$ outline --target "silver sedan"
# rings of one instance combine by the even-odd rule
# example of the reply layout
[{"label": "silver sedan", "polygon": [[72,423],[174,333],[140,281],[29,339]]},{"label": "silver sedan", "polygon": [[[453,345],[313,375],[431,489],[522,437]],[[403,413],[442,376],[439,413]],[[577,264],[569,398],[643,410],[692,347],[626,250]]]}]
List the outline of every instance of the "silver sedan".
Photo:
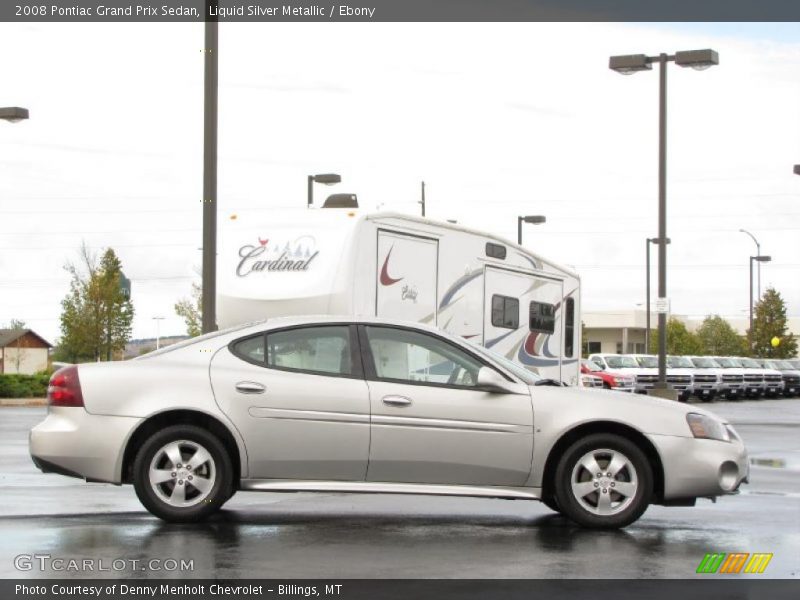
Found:
[{"label": "silver sedan", "polygon": [[84,364],[60,369],[50,380],[48,416],[30,432],[30,453],[40,470],[116,484],[132,484],[144,507],[167,521],[197,521],[217,511],[236,491],[318,491],[429,494],[539,500],[584,527],[622,528],[638,519],[650,504],[692,506],[697,498],[734,493],[749,475],[746,448],[731,426],[705,409],[654,398],[633,397],[629,394],[554,386],[503,357],[435,329],[416,324],[368,318],[317,317],[277,319],[212,333],[128,361]]}]

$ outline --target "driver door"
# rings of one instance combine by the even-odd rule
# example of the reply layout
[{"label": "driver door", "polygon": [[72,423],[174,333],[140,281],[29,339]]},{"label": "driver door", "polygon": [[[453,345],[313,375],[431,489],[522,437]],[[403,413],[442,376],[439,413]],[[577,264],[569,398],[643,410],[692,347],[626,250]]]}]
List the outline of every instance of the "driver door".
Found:
[{"label": "driver door", "polygon": [[531,471],[533,436],[533,418],[530,394],[493,393],[476,388],[477,372],[485,363],[450,341],[429,333],[400,327],[360,325],[359,336],[367,370],[371,415],[371,437],[367,481],[378,482],[522,486]]}]

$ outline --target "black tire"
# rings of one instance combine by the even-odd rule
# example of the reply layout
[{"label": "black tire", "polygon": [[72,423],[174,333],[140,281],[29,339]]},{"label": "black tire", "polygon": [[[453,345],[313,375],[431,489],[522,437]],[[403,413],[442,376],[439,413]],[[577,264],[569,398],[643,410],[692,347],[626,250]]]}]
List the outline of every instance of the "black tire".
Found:
[{"label": "black tire", "polygon": [[542,503],[554,512],[561,513],[561,511],[553,495],[549,495],[541,499]]},{"label": "black tire", "polygon": [[[647,458],[638,446],[626,438],[613,434],[592,434],[575,442],[562,454],[557,465],[555,476],[555,498],[561,513],[580,525],[590,528],[611,529],[624,527],[636,521],[647,509],[653,492],[653,480],[652,469]],[[629,466],[619,470],[613,477],[599,479],[595,498],[589,498],[593,491],[584,496],[581,502],[573,491],[572,484],[573,471],[577,472],[579,477],[585,478],[589,473],[577,466],[582,457],[590,453],[597,452],[600,457],[605,450],[621,453],[627,459]],[[607,485],[609,502],[618,502],[612,513],[604,515],[596,514],[584,506],[582,502],[589,506],[594,499],[596,507],[599,503],[603,484]],[[635,491],[628,499],[612,490],[609,481],[620,483],[630,483],[634,481],[635,475]],[[601,459],[596,462],[601,470],[608,467],[610,460],[601,465]],[[595,478],[594,474],[581,483],[593,483]]]},{"label": "black tire", "polygon": [[[234,493],[232,480],[233,470],[230,456],[218,438],[202,428],[192,425],[173,425],[153,434],[146,440],[137,453],[133,466],[134,486],[137,496],[146,509],[154,515],[168,522],[196,522],[204,519],[218,510]],[[196,466],[198,475],[181,465],[182,470],[171,463],[164,452],[164,448],[177,442],[182,457],[190,464],[192,449],[201,448],[208,452],[211,458]],[[159,470],[168,471],[173,470],[175,481],[169,480],[153,485],[150,480],[150,467],[154,460],[163,462]],[[182,473],[186,477],[186,483],[180,480],[186,501],[194,504],[183,506],[175,506],[167,502],[166,495],[172,493]],[[209,489],[203,492],[188,482],[189,478],[206,479],[210,481]]]}]

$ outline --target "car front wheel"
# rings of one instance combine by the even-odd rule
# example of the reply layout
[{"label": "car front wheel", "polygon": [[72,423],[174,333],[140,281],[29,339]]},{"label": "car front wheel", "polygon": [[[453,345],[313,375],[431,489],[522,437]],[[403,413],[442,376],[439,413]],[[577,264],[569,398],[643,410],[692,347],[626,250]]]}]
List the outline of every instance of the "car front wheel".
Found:
[{"label": "car front wheel", "polygon": [[637,520],[645,511],[652,495],[653,485],[652,469],[644,453],[632,442],[626,438],[612,434],[592,434],[573,443],[560,458],[555,473],[555,497],[561,513],[582,526],[594,528],[618,528],[627,526]]},{"label": "car front wheel", "polygon": [[173,522],[190,522],[202,520],[220,508],[232,495],[232,467],[230,457],[218,438],[204,429],[191,425],[175,425],[154,433],[141,447],[134,462],[134,488],[139,499],[148,511],[162,519]]}]

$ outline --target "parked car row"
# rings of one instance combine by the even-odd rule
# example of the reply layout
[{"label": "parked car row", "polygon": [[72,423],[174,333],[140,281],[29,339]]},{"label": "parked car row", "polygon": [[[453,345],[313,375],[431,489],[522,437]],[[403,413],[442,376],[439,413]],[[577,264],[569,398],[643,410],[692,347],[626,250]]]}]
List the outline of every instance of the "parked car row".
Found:
[{"label": "parked car row", "polygon": [[[717,396],[731,400],[745,397],[752,398],[785,396],[789,397],[800,396],[800,360],[760,359],[736,357],[680,356],[668,356],[666,380],[678,392],[680,401],[686,402],[693,396],[705,402],[712,402]],[[593,354],[581,363],[582,382],[587,377],[600,378],[604,388],[646,394],[658,382],[658,357],[653,355],[633,354],[626,355],[612,354]],[[591,387],[601,387],[594,382]]]}]

